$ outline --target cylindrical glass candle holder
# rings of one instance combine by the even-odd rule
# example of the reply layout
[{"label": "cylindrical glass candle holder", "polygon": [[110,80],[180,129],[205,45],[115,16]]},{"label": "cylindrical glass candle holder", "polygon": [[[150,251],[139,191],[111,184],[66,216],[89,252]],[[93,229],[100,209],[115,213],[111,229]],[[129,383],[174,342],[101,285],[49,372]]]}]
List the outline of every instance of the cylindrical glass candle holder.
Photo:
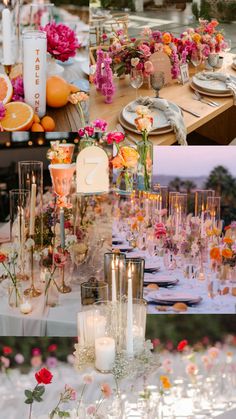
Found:
[{"label": "cylindrical glass candle holder", "polygon": [[18,164],[19,186],[20,189],[27,190],[30,192],[29,217],[29,224],[28,235],[35,238],[35,245],[42,246],[43,242],[43,181],[43,162],[37,161],[19,161]]},{"label": "cylindrical glass candle holder", "polygon": [[123,285],[122,294],[123,296],[128,294],[128,281],[129,275],[131,275],[132,281],[132,292],[133,298],[140,299],[144,298],[143,297],[143,288],[144,276],[145,260],[141,258],[126,258],[125,263],[125,268]]},{"label": "cylindrical glass candle holder", "polygon": [[207,211],[207,201],[208,197],[212,197],[215,195],[215,191],[213,190],[202,190],[198,189],[200,190],[196,190],[195,195],[195,217],[200,217],[202,216],[202,212]]},{"label": "cylindrical glass candle holder", "polygon": [[[109,253],[104,253],[104,277],[105,281],[108,285],[108,297],[111,301],[113,296],[113,300],[117,299],[123,295],[124,285],[123,283],[124,279],[124,273],[125,261],[126,257],[125,254],[118,253]],[[113,287],[115,283],[115,293]],[[117,298],[114,298],[115,294]]]},{"label": "cylindrical glass candle holder", "polygon": [[30,196],[30,191],[22,189],[14,189],[10,191],[9,195],[10,201],[10,237],[11,241],[15,242],[15,241],[19,243],[23,248],[27,232],[29,221]]},{"label": "cylindrical glass candle holder", "polygon": [[99,301],[109,300],[108,299],[108,285],[106,282],[100,281],[95,280],[97,279],[93,279],[83,283],[81,285],[81,302],[82,306],[91,305]]},{"label": "cylindrical glass candle holder", "polygon": [[30,4],[30,28],[33,29],[40,29],[40,27],[44,27],[45,26],[52,21],[53,21],[53,10],[54,4],[47,2],[35,2],[34,0],[34,2]]},{"label": "cylindrical glass candle holder", "polygon": [[42,31],[27,31],[22,35],[23,43],[23,75],[24,89],[25,101],[33,108],[35,113],[40,117],[44,116],[46,112],[46,72],[47,70],[46,65],[47,44],[46,33]]},{"label": "cylindrical glass candle holder", "polygon": [[220,221],[221,217],[221,197],[217,197],[213,196],[207,198],[207,211],[212,221],[212,226],[216,228],[216,224]]},{"label": "cylindrical glass candle holder", "polygon": [[[133,298],[132,321],[132,325],[133,345],[134,353],[142,352],[143,346],[145,339],[146,326],[147,308],[147,302],[143,299],[137,299]],[[127,320],[128,308],[127,299],[122,300],[122,324],[121,333],[123,337],[122,342],[123,349],[126,349],[127,331]]]},{"label": "cylindrical glass candle holder", "polygon": [[110,322],[111,314],[111,303],[104,299],[100,307],[92,306],[88,307],[84,307],[82,311],[78,313],[77,322],[78,320],[78,330],[79,344],[82,346],[93,346],[96,338],[103,337],[107,335],[107,328]]}]

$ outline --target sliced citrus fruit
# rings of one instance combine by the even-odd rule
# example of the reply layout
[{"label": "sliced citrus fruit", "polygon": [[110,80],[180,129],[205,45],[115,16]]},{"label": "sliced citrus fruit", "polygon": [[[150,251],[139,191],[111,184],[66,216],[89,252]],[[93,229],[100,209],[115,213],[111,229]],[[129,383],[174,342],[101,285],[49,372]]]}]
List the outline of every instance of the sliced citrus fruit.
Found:
[{"label": "sliced citrus fruit", "polygon": [[27,104],[23,102],[11,102],[5,105],[5,107],[6,112],[5,117],[1,120],[1,124],[4,130],[7,131],[26,131],[30,129],[33,122],[34,112],[32,108]]},{"label": "sliced citrus fruit", "polygon": [[0,103],[1,101],[4,105],[10,101],[12,97],[13,93],[13,88],[10,80],[8,76],[0,73]]}]

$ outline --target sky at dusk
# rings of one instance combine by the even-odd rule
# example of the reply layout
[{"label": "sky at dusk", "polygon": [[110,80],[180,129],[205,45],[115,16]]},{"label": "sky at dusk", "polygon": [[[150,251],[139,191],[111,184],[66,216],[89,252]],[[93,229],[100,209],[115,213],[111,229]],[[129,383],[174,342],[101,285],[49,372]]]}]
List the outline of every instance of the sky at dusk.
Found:
[{"label": "sky at dusk", "polygon": [[171,146],[154,146],[154,175],[167,175],[190,176],[201,176],[208,175],[213,168],[218,165],[222,165],[230,171],[233,176],[236,176],[236,146]]}]

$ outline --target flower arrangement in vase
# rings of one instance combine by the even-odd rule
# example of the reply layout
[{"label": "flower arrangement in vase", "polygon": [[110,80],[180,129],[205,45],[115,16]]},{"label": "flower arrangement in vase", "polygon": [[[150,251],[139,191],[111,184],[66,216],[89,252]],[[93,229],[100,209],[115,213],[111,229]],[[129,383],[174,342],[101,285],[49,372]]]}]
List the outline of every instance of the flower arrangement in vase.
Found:
[{"label": "flower arrangement in vase", "polygon": [[151,113],[147,107],[141,106],[136,107],[137,118],[135,120],[135,124],[137,129],[142,135],[142,141],[138,143],[137,148],[140,157],[138,163],[138,173],[137,178],[138,186],[137,184],[139,190],[149,191],[151,188],[152,176],[153,154],[153,144],[149,141],[148,136],[153,124],[153,118],[151,117]]}]

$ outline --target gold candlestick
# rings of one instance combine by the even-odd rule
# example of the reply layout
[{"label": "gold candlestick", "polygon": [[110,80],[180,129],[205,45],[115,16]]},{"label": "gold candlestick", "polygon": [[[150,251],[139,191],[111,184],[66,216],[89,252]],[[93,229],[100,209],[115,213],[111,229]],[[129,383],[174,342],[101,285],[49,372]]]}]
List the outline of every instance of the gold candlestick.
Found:
[{"label": "gold candlestick", "polygon": [[70,293],[72,291],[71,287],[65,284],[65,266],[63,266],[62,269],[62,284],[59,288],[59,292],[64,293]]}]

